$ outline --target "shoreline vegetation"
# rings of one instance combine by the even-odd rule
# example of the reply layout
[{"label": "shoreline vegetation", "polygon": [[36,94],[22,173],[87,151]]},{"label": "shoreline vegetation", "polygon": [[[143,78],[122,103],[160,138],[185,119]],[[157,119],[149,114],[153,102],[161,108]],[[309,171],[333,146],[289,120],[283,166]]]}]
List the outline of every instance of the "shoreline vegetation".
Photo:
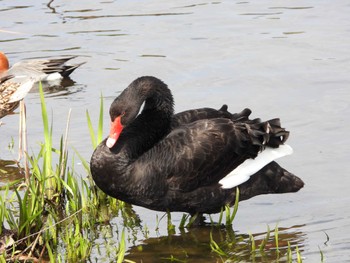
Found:
[{"label": "shoreline vegetation", "polygon": [[[105,194],[96,187],[91,177],[88,163],[75,149],[68,151],[67,142],[69,131],[69,112],[66,129],[57,146],[52,140],[53,126],[48,120],[45,101],[41,85],[40,92],[43,127],[43,141],[37,154],[27,154],[29,165],[30,177],[13,180],[1,186],[0,205],[0,262],[92,262],[102,258],[106,261],[121,262],[140,262],[132,259],[134,253],[141,253],[152,247],[147,243],[153,240],[147,236],[149,231],[129,204],[110,197]],[[272,260],[276,262],[302,262],[298,238],[294,239],[289,236],[288,229],[279,228],[276,224],[274,229],[267,228],[266,233],[250,234],[237,234],[233,229],[234,218],[238,209],[238,197],[233,208],[224,207],[217,223],[210,216],[210,222],[206,226],[191,230],[192,221],[185,213],[178,227],[172,224],[170,213],[165,214],[161,219],[156,218],[158,227],[163,217],[167,218],[167,228],[168,236],[158,237],[158,245],[162,247],[162,242],[168,245],[172,239],[175,243],[179,230],[182,237],[195,245],[203,247],[203,253],[207,253],[209,258],[216,258],[218,262],[234,262],[243,260],[268,262]],[[86,110],[87,124],[90,133],[92,146],[95,148],[102,139],[103,133],[103,99],[101,95],[99,119],[96,133],[88,112]],[[163,262],[184,262],[191,261],[191,251],[181,251],[175,255],[171,252],[164,249],[165,256],[159,259]],[[84,167],[86,175],[77,175],[74,166],[76,157],[80,160]],[[194,241],[193,236],[196,231],[200,231],[206,235],[206,241]],[[118,229],[112,228],[109,221],[118,216],[122,222]],[[134,231],[141,232],[145,240],[140,244]],[[105,228],[118,233],[111,233],[103,234]],[[102,235],[103,243],[95,241]],[[119,237],[111,240],[111,235]],[[320,250],[322,262],[324,256]]]}]

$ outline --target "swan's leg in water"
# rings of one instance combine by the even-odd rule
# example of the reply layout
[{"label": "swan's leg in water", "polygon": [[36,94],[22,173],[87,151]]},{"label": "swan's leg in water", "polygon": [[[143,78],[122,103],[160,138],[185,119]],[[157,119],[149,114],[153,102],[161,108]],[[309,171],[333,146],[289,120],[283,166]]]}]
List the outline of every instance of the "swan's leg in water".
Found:
[{"label": "swan's leg in water", "polygon": [[191,216],[189,222],[189,227],[195,227],[204,226],[205,224],[205,218],[202,213],[194,213],[196,214],[191,214]]}]

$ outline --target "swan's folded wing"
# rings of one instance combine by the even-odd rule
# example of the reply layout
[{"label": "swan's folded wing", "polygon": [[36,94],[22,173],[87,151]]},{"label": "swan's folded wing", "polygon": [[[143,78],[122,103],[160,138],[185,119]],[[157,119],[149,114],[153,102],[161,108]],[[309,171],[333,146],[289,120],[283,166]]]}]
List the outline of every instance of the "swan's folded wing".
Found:
[{"label": "swan's folded wing", "polygon": [[275,119],[264,122],[260,122],[256,120],[244,122],[236,122],[226,118],[214,118],[195,121],[174,129],[162,140],[152,148],[137,159],[134,164],[138,171],[142,171],[143,176],[150,178],[166,178],[169,189],[186,192],[191,191],[199,187],[217,184],[222,179],[246,160],[255,158],[265,147],[277,148],[285,142],[289,134],[285,129],[281,128],[279,119]]},{"label": "swan's folded wing", "polygon": [[[229,119],[219,118],[217,119],[201,120],[185,125],[173,130],[170,134],[151,149],[140,157],[134,164],[140,170],[142,170],[145,176],[155,176],[151,173],[156,171],[167,179],[167,184],[170,189],[187,192],[202,186],[206,186],[218,183],[221,179],[246,159],[255,157],[261,148],[260,143],[256,143],[252,138],[254,137],[248,130],[246,124],[236,124]],[[261,136],[257,130],[255,136]],[[146,175],[149,170],[150,175]]]},{"label": "swan's folded wing", "polygon": [[230,119],[234,121],[249,121],[249,115],[251,114],[251,110],[247,108],[238,113],[233,114],[228,111],[228,107],[224,104],[221,108],[217,110],[212,108],[203,108],[188,110],[178,113],[173,116],[171,124],[171,128],[174,129],[180,127],[180,126],[189,124],[199,120],[213,119],[218,118],[225,118]]}]

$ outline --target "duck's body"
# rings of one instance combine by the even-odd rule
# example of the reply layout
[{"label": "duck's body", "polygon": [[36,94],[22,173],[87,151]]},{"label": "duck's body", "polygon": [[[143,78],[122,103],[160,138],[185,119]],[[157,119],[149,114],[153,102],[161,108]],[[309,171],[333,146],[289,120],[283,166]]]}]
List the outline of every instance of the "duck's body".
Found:
[{"label": "duck's body", "polygon": [[77,68],[84,63],[74,64],[70,65],[66,63],[69,61],[77,57],[75,56],[68,56],[56,58],[35,59],[23,60],[16,63],[9,67],[9,63],[7,58],[4,53],[0,52],[0,76],[10,75],[15,76],[28,76],[33,78],[37,81],[56,81],[68,76]]},{"label": "duck's body", "polygon": [[9,61],[4,53],[0,52],[0,119],[15,110],[19,106],[19,102],[23,99],[34,85],[35,82],[43,81],[46,82],[54,82],[55,85],[57,81],[59,81],[64,77],[68,77],[73,71],[83,63],[71,65],[67,65],[67,62],[76,56],[70,56],[52,59],[38,59],[24,60],[16,63],[11,67],[9,67]]},{"label": "duck's body", "polygon": [[[127,202],[159,211],[180,211],[193,213],[217,213],[226,204],[232,204],[235,199],[235,186],[240,185],[240,201],[259,194],[291,192],[297,191],[304,185],[300,179],[280,167],[277,163],[269,161],[261,167],[249,166],[253,175],[233,175],[239,166],[247,159],[253,159],[266,148],[271,148],[266,152],[277,151],[282,156],[290,154],[290,147],[283,145],[289,133],[280,127],[278,119],[262,122],[257,119],[249,121],[250,110],[247,109],[238,114],[230,114],[225,105],[219,110],[207,108],[187,111],[173,115],[173,99],[170,91],[164,83],[153,77],[141,77],[133,82],[112,104],[110,111],[112,126],[110,136],[97,147],[91,159],[91,170],[93,178],[98,186],[109,195]],[[143,102],[145,102],[142,112],[137,115]]]},{"label": "duck's body", "polygon": [[0,78],[0,119],[7,115],[11,113],[18,107],[20,102],[26,95],[34,85],[35,81],[33,78],[27,77],[16,77],[10,75]]},{"label": "duck's body", "polygon": [[0,119],[13,112],[16,108],[20,106],[19,143],[19,155],[18,160],[21,159],[22,153],[22,138],[25,149],[26,141],[25,130],[26,125],[25,106],[23,100],[24,98],[34,85],[37,82],[41,81],[46,83],[50,86],[59,84],[64,77],[68,77],[73,71],[83,63],[72,65],[67,65],[66,62],[76,57],[73,56],[51,59],[40,59],[24,60],[16,63],[10,68],[8,59],[4,53],[0,51]]}]

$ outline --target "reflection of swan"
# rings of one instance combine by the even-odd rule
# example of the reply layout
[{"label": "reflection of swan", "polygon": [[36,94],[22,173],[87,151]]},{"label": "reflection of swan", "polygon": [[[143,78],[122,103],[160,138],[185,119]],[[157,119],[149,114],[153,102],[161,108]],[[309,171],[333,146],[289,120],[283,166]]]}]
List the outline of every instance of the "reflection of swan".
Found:
[{"label": "reflection of swan", "polygon": [[[126,259],[136,262],[141,262],[146,263],[167,261],[164,258],[172,258],[180,260],[179,262],[225,262],[221,259],[230,259],[234,262],[252,262],[251,240],[251,236],[247,234],[237,234],[230,228],[222,227],[224,228],[206,226],[204,227],[190,228],[187,232],[183,231],[181,234],[166,236],[149,238],[141,241],[141,245],[137,245],[130,248],[126,253]],[[270,238],[261,254],[259,251],[259,246],[266,237],[267,232],[251,234],[254,238],[257,251],[255,256],[260,262],[263,258],[267,262],[271,262],[286,255],[288,248],[288,241],[292,249],[297,245],[300,252],[302,253],[305,239],[305,234],[300,231],[300,226],[295,226],[288,228],[278,228],[278,239],[279,257],[276,251],[276,245],[273,234],[271,229]],[[211,236],[215,243],[219,245],[225,255],[220,256],[212,251],[210,244]]]}]

